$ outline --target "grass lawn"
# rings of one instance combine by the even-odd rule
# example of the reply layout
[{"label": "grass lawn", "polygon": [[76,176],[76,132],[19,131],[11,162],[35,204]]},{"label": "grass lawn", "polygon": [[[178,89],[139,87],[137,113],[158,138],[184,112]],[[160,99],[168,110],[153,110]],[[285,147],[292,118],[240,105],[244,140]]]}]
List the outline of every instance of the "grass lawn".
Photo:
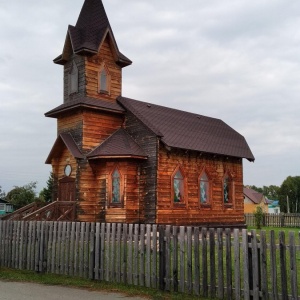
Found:
[{"label": "grass lawn", "polygon": [[186,300],[201,299],[203,300],[207,298],[202,298],[183,294],[162,292],[158,290],[153,289],[134,286],[130,286],[122,284],[115,283],[111,283],[96,281],[73,277],[59,275],[47,274],[43,274],[37,273],[30,271],[18,270],[14,270],[0,267],[0,280],[5,281],[31,282],[50,285],[56,285],[79,288],[87,289],[96,291],[115,292],[119,292],[125,294],[129,296],[135,296],[144,297],[145,299],[166,300]]}]

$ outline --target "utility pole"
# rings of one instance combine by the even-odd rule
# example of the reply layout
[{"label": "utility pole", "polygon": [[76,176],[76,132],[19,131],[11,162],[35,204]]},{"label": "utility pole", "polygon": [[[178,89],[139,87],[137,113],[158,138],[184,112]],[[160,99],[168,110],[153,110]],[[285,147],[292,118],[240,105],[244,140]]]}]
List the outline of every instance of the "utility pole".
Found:
[{"label": "utility pole", "polygon": [[287,213],[290,213],[289,200],[288,194],[287,196]]}]

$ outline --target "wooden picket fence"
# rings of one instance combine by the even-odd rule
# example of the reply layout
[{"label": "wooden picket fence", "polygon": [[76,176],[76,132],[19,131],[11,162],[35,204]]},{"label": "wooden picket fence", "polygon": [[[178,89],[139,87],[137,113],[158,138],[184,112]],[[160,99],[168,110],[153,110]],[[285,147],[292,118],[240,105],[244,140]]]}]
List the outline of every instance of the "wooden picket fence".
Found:
[{"label": "wooden picket fence", "polygon": [[[277,214],[273,214],[265,213],[263,216],[262,226],[279,227],[299,227],[300,229],[300,214],[298,213],[293,213],[287,214],[283,213]],[[253,214],[245,214],[245,221],[248,227],[249,226],[255,226],[255,215]]]},{"label": "wooden picket fence", "polygon": [[287,244],[284,232],[280,232],[277,239],[273,230],[269,236],[263,231],[257,232],[253,230],[208,229],[196,227],[151,225],[147,224],[132,224],[32,221],[0,221],[0,267],[68,275],[98,280],[150,287],[168,291],[199,295],[209,298],[228,299],[300,299],[297,279],[300,275],[300,256],[299,235],[290,231]]}]

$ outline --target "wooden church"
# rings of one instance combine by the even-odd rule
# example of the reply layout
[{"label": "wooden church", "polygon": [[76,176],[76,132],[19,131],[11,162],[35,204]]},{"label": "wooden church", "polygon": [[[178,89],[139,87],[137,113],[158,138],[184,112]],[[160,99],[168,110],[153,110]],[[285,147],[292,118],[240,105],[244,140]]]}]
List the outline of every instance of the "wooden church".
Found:
[{"label": "wooden church", "polygon": [[220,120],[128,98],[122,96],[122,69],[132,64],[131,60],[120,52],[101,0],[85,0],[77,22],[75,26],[69,25],[62,53],[53,62],[64,66],[64,95],[63,104],[46,113],[47,117],[56,118],[58,135],[45,163],[51,164],[55,180],[56,190],[53,201],[75,201],[77,205],[76,220],[82,221],[172,224],[182,225],[239,226],[244,225],[243,190],[243,157],[254,162],[254,157],[244,137]]}]

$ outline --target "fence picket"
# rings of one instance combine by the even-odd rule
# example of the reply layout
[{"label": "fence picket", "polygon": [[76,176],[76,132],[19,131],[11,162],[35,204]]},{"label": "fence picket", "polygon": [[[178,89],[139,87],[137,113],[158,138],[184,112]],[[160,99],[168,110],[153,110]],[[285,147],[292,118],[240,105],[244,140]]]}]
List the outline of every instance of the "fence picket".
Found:
[{"label": "fence picket", "polygon": [[289,245],[290,259],[290,263],[291,283],[291,289],[292,299],[298,299],[297,280],[297,262],[296,253],[295,240],[295,236],[294,232],[289,232]]},{"label": "fence picket", "polygon": [[235,296],[235,300],[240,300],[241,298],[241,292],[240,294],[241,287],[240,276],[241,278],[240,267],[240,240],[239,242],[240,236],[239,229],[234,229],[234,278]]},{"label": "fence picket", "polygon": [[270,233],[270,253],[271,281],[272,288],[271,293],[271,299],[277,300],[279,299],[278,297],[277,278],[277,269],[276,252],[275,233],[273,229]]},{"label": "fence picket", "polygon": [[[270,232],[269,241],[265,231],[256,232],[252,230],[250,236],[247,230],[243,229],[241,235],[238,229],[234,229],[233,236],[230,229],[225,229],[225,236],[222,229],[210,229],[202,228],[200,233],[199,227],[162,225],[157,233],[157,225],[131,224],[80,223],[33,221],[28,222],[20,221],[0,221],[0,266],[44,272],[78,276],[93,279],[128,283],[131,277],[131,284],[157,288],[158,282],[161,289],[221,299],[274,299],[298,299],[297,273],[299,266],[298,256],[300,236],[297,236],[297,246],[295,240],[295,233],[290,232],[286,244],[284,231],[279,233],[279,242],[276,246],[275,231]],[[284,219],[286,225],[296,224],[291,215]],[[280,286],[280,296],[278,292],[278,282]],[[269,219],[265,218],[266,225]],[[159,252],[159,262],[157,256]]]},{"label": "fence picket", "polygon": [[249,300],[250,298],[249,275],[249,264],[248,251],[249,247],[248,240],[248,233],[246,229],[243,229],[242,232],[242,245],[243,257],[244,283],[243,282],[244,298],[245,300]]},{"label": "fence picket", "polygon": [[288,300],[288,296],[287,279],[287,275],[286,256],[286,252],[285,237],[285,233],[281,231],[280,233],[279,231],[279,253],[280,263],[281,282],[281,287],[282,299],[284,300]]},{"label": "fence picket", "polygon": [[215,298],[216,294],[216,288],[215,290],[216,282],[216,275],[215,256],[215,229],[211,228],[210,230],[209,228],[209,248],[210,266],[210,296],[211,298]]},{"label": "fence picket", "polygon": [[267,248],[266,233],[265,231],[261,231],[260,234],[260,249],[261,269],[261,281],[260,279],[261,285],[261,291],[262,293],[261,297],[263,300],[267,300],[269,298],[268,295],[268,284],[267,277],[268,279],[267,260]]}]

